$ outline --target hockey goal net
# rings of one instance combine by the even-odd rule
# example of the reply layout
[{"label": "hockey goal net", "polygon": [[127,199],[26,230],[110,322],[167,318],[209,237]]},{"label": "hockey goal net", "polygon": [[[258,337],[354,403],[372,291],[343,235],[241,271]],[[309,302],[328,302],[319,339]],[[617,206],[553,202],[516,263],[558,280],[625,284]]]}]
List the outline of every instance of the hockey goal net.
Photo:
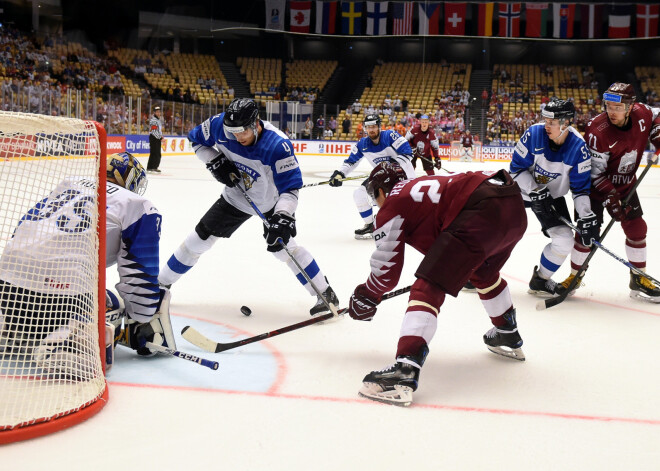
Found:
[{"label": "hockey goal net", "polygon": [[473,144],[470,158],[465,155],[465,151],[460,141],[451,141],[449,161],[457,161],[464,160],[469,161],[471,157],[471,162],[472,161],[482,161],[482,143],[478,141],[474,141]]},{"label": "hockey goal net", "polygon": [[105,132],[99,124],[91,121],[0,111],[0,443],[8,443],[50,433],[82,421],[101,409],[107,400],[107,388],[104,374],[105,260],[105,201],[106,145]]}]

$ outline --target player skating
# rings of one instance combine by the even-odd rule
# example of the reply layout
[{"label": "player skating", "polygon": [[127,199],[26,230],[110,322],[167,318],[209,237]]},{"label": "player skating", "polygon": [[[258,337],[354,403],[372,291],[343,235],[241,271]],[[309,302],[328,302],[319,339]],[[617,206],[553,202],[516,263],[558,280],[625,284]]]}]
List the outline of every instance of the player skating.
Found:
[{"label": "player skating", "polygon": [[500,277],[500,270],[525,232],[527,220],[519,188],[506,171],[465,173],[448,176],[427,176],[410,180],[396,163],[384,162],[375,167],[368,180],[367,189],[380,209],[376,217],[375,230],[376,249],[371,258],[371,273],[366,282],[356,287],[349,304],[349,314],[353,319],[367,321],[372,319],[384,294],[394,289],[400,277],[404,260],[404,245],[408,244],[425,255],[417,271],[401,330],[394,365],[366,375],[360,394],[372,400],[406,406],[412,402],[412,394],[418,387],[419,374],[429,350],[428,345],[436,332],[437,316],[447,293],[455,297],[469,279],[477,287],[480,298],[493,326],[482,338],[490,351],[514,359],[523,361],[522,340],[517,330],[516,315],[506,281]]},{"label": "player skating", "polygon": [[[362,138],[354,145],[348,158],[343,162],[342,166],[331,175],[329,185],[335,187],[341,186],[343,181],[357,166],[362,158],[366,158],[373,167],[382,162],[396,162],[402,167],[408,178],[415,178],[414,168],[411,162],[412,156],[412,150],[407,140],[395,131],[387,130],[381,130],[381,118],[374,114],[367,114],[364,119],[364,129],[368,136]],[[364,227],[355,230],[355,239],[361,239],[371,238],[374,228],[373,223],[374,219],[372,204],[365,189],[366,181],[354,191],[354,200],[358,211],[364,222]]]},{"label": "player skating", "polygon": [[[637,192],[630,193],[636,181],[636,172],[640,164],[649,139],[658,151],[660,148],[660,108],[653,108],[635,101],[634,88],[629,84],[617,82],[611,85],[603,96],[605,111],[598,115],[587,124],[585,139],[592,157],[592,188],[590,197],[594,211],[601,225],[603,220],[603,209],[606,208],[611,217],[620,223],[626,237],[625,246],[627,257],[631,264],[642,271],[646,271],[647,252],[646,247],[647,225],[643,217],[642,207]],[[653,302],[660,303],[660,289],[648,279],[631,271],[629,285],[631,297]],[[571,274],[561,285],[568,287],[587,257],[590,249],[576,239],[571,256]],[[626,197],[630,198],[625,206],[621,204]]]},{"label": "player skating", "polygon": [[[326,303],[338,305],[338,299],[311,254],[295,242],[296,230],[295,212],[298,204],[299,189],[302,185],[302,175],[291,143],[286,136],[269,122],[260,120],[256,103],[250,99],[236,99],[231,102],[226,111],[210,118],[192,130],[188,136],[198,157],[218,181],[226,185],[223,193],[202,218],[193,231],[174,252],[160,272],[159,279],[160,283],[167,286],[172,284],[195,265],[201,255],[210,249],[219,238],[228,238],[255,213],[253,208],[236,185],[241,185],[256,206],[267,217],[269,228],[263,227],[268,250],[279,260],[286,263],[309,293],[318,297],[316,303],[309,312],[313,315],[328,311]],[[325,300],[318,296],[280,244],[279,240],[283,241],[314,284],[322,293]]]},{"label": "player skating", "polygon": [[418,158],[421,160],[423,168],[427,175],[434,175],[434,168],[441,169],[441,162],[439,152],[439,143],[434,131],[429,126],[429,115],[422,115],[419,124],[411,128],[406,134],[405,138],[410,144],[413,151],[412,165],[416,169],[416,162]]},{"label": "player skating", "polygon": [[539,267],[535,267],[533,275],[529,283],[529,292],[541,296],[553,296],[561,293],[564,287],[552,280],[552,276],[559,268],[571,251],[573,240],[573,231],[560,220],[559,215],[570,221],[570,217],[564,196],[570,190],[573,196],[575,210],[579,216],[577,226],[585,245],[591,245],[591,240],[598,237],[598,223],[589,199],[591,159],[585,143],[579,133],[571,126],[575,113],[574,105],[570,101],[553,98],[542,111],[543,123],[532,125],[523,135],[515,147],[510,166],[511,174],[520,187],[526,206],[531,208],[541,225],[544,234],[552,240],[542,251]]}]

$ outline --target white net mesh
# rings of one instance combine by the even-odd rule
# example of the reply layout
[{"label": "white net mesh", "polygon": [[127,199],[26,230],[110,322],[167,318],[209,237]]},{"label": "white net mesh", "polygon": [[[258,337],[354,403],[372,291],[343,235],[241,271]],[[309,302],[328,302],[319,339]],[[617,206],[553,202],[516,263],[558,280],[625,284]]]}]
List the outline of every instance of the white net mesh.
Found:
[{"label": "white net mesh", "polygon": [[99,236],[97,226],[100,214],[98,200],[100,144],[94,123],[78,120],[0,111],[0,431],[47,420],[73,412],[97,400],[105,390],[99,342],[98,319]]}]

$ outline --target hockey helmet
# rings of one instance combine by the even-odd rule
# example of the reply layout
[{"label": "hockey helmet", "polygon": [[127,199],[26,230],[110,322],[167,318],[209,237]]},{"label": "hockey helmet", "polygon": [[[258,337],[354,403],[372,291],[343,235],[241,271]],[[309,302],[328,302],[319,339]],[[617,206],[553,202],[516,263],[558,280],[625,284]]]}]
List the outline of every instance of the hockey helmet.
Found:
[{"label": "hockey helmet", "polygon": [[380,116],[376,114],[367,114],[364,118],[363,123],[365,127],[367,126],[376,125],[380,127],[382,122]]},{"label": "hockey helmet", "polygon": [[603,101],[607,101],[617,103],[623,103],[627,105],[632,105],[635,101],[636,98],[634,88],[631,84],[623,83],[619,82],[615,82],[604,92],[603,97]]},{"label": "hockey helmet", "polygon": [[223,124],[226,136],[231,139],[234,139],[233,134],[242,132],[248,129],[252,129],[257,136],[257,121],[259,117],[259,113],[258,108],[254,100],[247,98],[235,98],[229,105],[225,112]]},{"label": "hockey helmet", "polygon": [[567,119],[572,122],[575,116],[575,108],[573,103],[568,100],[564,100],[554,97],[546,105],[541,114],[543,118],[556,119],[561,121]]},{"label": "hockey helmet", "polygon": [[402,167],[396,163],[392,162],[380,162],[372,171],[367,181],[366,189],[370,197],[375,201],[379,189],[382,189],[386,196],[390,193],[393,187],[400,182],[408,179]]},{"label": "hockey helmet", "polygon": [[142,195],[146,190],[148,181],[145,169],[139,161],[131,154],[127,152],[113,154],[107,157],[107,178],[111,178],[119,185],[137,194]]}]

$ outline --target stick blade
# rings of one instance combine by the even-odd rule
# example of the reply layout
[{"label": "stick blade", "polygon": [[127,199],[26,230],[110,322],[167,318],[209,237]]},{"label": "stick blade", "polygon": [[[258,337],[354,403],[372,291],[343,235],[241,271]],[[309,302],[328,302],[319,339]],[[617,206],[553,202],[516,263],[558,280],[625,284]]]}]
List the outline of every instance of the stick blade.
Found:
[{"label": "stick blade", "polygon": [[195,329],[189,326],[185,326],[181,332],[182,337],[189,342],[205,351],[212,353],[216,353],[216,349],[217,343],[209,339],[203,335]]}]

